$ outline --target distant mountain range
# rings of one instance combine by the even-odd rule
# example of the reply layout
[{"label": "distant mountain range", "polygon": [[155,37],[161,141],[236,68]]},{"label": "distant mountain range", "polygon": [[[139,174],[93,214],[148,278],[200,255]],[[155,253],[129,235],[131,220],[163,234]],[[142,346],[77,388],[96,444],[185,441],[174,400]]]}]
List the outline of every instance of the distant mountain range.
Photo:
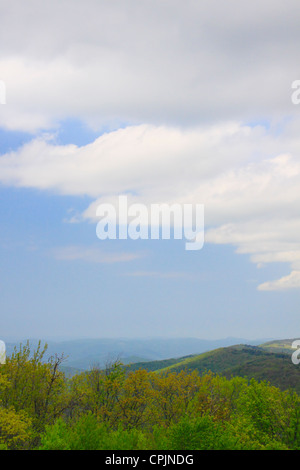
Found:
[{"label": "distant mountain range", "polygon": [[[178,358],[189,355],[199,354],[219,348],[244,343],[252,345],[257,345],[267,340],[257,340],[251,341],[239,338],[229,338],[214,340],[210,340],[194,338],[143,338],[139,339],[119,338],[102,338],[98,339],[78,339],[63,341],[52,341],[40,340],[43,346],[46,342],[48,346],[46,359],[56,354],[60,355],[64,354],[65,360],[62,367],[70,373],[89,369],[94,366],[103,367],[109,362],[119,360],[125,364]],[[6,342],[7,354],[9,357],[15,347],[19,348],[20,344],[25,344],[27,340]],[[32,349],[35,349],[38,343],[36,339],[29,340]]]},{"label": "distant mountain range", "polygon": [[[143,369],[162,372],[167,371],[196,370],[201,374],[211,371],[228,377],[237,376],[266,381],[283,390],[292,389],[300,393],[300,366],[294,365],[291,359],[293,339],[273,340],[261,340],[251,341],[243,339],[231,338],[216,340],[206,340],[194,338],[158,338],[150,339],[105,338],[103,339],[83,339],[64,341],[41,341],[43,347],[46,342],[48,346],[45,360],[54,355],[64,355],[64,361],[61,368],[69,377],[80,372],[87,370],[95,366],[103,369],[107,364],[117,360],[121,361],[128,370]],[[19,348],[21,343],[25,345],[26,341],[6,343],[8,357],[15,347]],[[36,347],[39,340],[28,340],[33,351]]]}]

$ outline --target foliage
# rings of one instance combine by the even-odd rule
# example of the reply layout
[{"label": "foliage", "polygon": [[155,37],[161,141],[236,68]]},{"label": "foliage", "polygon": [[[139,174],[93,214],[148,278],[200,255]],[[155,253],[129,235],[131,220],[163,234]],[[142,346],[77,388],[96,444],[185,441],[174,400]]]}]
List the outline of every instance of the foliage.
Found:
[{"label": "foliage", "polygon": [[12,355],[6,359],[6,364],[1,366],[0,385],[4,382],[8,385],[1,391],[1,410],[10,413],[14,412],[24,420],[31,423],[30,440],[30,445],[34,445],[39,439],[39,435],[44,430],[46,423],[53,423],[58,416],[60,416],[66,405],[65,398],[65,379],[63,374],[59,370],[59,366],[62,360],[61,358],[51,358],[46,364],[43,360],[47,345],[42,348],[40,343],[35,351],[31,354],[29,343],[25,345],[20,345],[19,351],[15,349]]},{"label": "foliage", "polygon": [[27,343],[12,354],[0,370],[0,449],[83,450],[136,450],[140,449],[163,450],[183,450],[226,449],[239,450],[300,449],[300,396],[293,390],[282,391],[266,382],[236,376],[231,378],[212,373],[172,369],[161,372],[148,371],[144,369],[130,370],[117,361],[102,369],[96,368],[67,379],[59,369],[62,359],[55,357],[46,362],[43,358],[46,348],[39,344],[36,351],[31,352]]},{"label": "foliage", "polygon": [[[183,370],[191,371],[195,370],[202,375],[208,371],[223,375],[228,378],[235,376],[240,377],[255,378],[257,381],[266,380],[282,390],[292,389],[300,394],[300,368],[294,365],[291,360],[291,355],[293,350],[286,347],[282,349],[270,347],[267,343],[259,347],[246,345],[239,345],[216,349],[202,354],[179,358],[177,360],[171,359],[163,361],[153,361],[145,363],[129,365],[131,370],[137,370],[140,366],[147,370],[151,370],[161,372],[171,371],[177,373]],[[288,343],[291,347],[291,342]]]}]

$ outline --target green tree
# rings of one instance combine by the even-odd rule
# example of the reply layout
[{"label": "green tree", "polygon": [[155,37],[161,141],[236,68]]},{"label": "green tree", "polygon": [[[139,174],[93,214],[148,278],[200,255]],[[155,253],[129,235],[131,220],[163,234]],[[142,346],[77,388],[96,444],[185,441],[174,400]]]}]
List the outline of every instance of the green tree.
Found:
[{"label": "green tree", "polygon": [[236,441],[229,431],[222,426],[220,422],[216,422],[210,415],[203,416],[192,418],[185,416],[177,423],[171,425],[168,433],[169,437],[169,448],[173,450],[233,450],[236,446]]},{"label": "green tree", "polygon": [[3,396],[7,393],[9,393],[10,383],[3,373],[3,366],[1,366],[0,381],[0,449],[15,449],[24,448],[26,442],[30,439],[31,427],[31,421],[24,411],[15,412],[14,408],[5,408],[3,405]]},{"label": "green tree", "polygon": [[24,346],[21,344],[19,350],[15,349],[11,356],[7,357],[6,364],[1,367],[1,375],[8,381],[9,385],[1,394],[2,407],[6,409],[14,409],[17,413],[24,412],[31,420],[33,432],[33,444],[38,441],[39,433],[42,432],[46,424],[54,422],[57,417],[61,415],[67,406],[66,397],[66,387],[64,374],[60,372],[59,367],[63,359],[56,356],[44,362],[44,356],[47,349],[47,344],[42,349],[40,341],[36,350],[31,352],[29,341]]},{"label": "green tree", "polygon": [[115,419],[117,424],[117,419],[115,416],[115,408],[122,390],[125,374],[124,366],[118,361],[111,363],[107,363],[105,368],[102,370],[98,367],[93,367],[90,371],[76,375],[70,380],[70,399],[71,407],[68,414],[72,417],[77,418],[83,414],[90,412],[100,417],[103,422],[109,422],[113,425]]}]

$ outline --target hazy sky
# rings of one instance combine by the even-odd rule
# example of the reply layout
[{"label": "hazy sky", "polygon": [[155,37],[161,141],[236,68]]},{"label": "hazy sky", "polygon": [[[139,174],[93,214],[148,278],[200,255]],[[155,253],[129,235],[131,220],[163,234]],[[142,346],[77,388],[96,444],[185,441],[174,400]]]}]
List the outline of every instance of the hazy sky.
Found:
[{"label": "hazy sky", "polygon": [[[0,104],[0,337],[35,337],[192,336],[203,338],[241,337],[246,338],[299,337],[300,311],[300,106],[292,102],[292,83],[300,78],[300,4],[298,0],[271,0],[244,2],[237,0],[42,0],[0,0],[0,79],[6,90],[6,104]],[[147,205],[154,203],[203,204],[205,209],[205,242],[202,251],[185,251],[185,240],[98,240],[96,210],[100,203],[115,202],[120,194],[127,194],[130,201]]]}]

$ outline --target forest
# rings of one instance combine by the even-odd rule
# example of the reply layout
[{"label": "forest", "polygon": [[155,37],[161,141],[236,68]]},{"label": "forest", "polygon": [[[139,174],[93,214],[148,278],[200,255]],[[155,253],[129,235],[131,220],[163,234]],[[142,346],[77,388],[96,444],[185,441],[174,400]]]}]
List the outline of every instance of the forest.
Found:
[{"label": "forest", "polygon": [[151,371],[144,369],[131,370],[118,361],[108,362],[104,368],[94,367],[87,371],[69,377],[60,369],[65,357],[55,355],[44,361],[47,345],[40,342],[35,350],[31,350],[29,343],[19,345],[0,368],[0,450],[300,450],[300,397],[294,389],[282,390],[266,382],[244,377],[225,377],[209,371],[202,373],[196,370],[164,371]]}]

